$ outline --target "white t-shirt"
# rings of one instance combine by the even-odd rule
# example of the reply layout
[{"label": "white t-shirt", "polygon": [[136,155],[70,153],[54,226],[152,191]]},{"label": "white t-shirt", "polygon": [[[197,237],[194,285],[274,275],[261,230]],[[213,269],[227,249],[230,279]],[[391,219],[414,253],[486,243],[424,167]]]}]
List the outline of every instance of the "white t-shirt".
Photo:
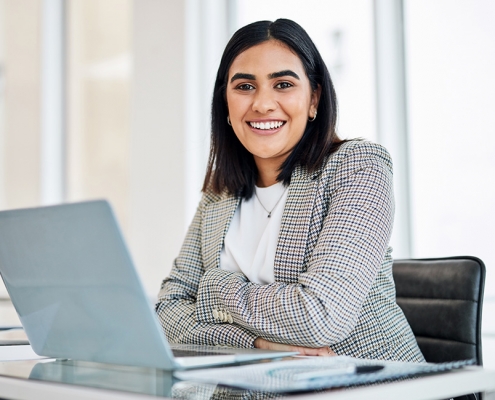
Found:
[{"label": "white t-shirt", "polygon": [[[220,268],[227,271],[241,272],[252,282],[260,284],[274,283],[274,261],[283,212],[289,189],[281,182],[265,188],[255,187],[255,194],[248,200],[242,200],[236,210],[225,238],[224,246],[220,258]],[[267,216],[271,210],[271,217]]]}]

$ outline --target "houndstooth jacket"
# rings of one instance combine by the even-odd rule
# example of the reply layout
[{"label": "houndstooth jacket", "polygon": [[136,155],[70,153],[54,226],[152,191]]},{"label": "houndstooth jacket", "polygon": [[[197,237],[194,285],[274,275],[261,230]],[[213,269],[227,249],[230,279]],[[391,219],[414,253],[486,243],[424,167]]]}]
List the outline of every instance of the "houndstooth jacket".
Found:
[{"label": "houndstooth jacket", "polygon": [[[253,347],[254,339],[261,337],[274,342],[313,347],[330,346],[336,354],[366,358],[411,361],[424,361],[411,330],[401,310],[396,304],[392,268],[391,249],[388,244],[392,229],[394,208],[392,181],[392,164],[388,152],[380,145],[355,139],[345,143],[330,156],[321,170],[310,174],[302,167],[297,167],[292,174],[274,261],[275,283],[263,285],[250,282],[243,274],[219,269],[219,262],[224,239],[240,199],[229,195],[204,194],[169,277],[163,281],[156,310],[168,340],[172,342],[243,347]],[[216,316],[218,309],[230,316],[222,321]]]}]

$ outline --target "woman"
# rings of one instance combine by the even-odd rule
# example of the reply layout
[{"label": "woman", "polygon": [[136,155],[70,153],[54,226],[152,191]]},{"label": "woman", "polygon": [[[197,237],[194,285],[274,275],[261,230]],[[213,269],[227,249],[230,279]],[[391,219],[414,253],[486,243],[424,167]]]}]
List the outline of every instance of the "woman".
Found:
[{"label": "woman", "polygon": [[164,280],[156,309],[168,340],[172,342],[299,351],[307,355],[347,355],[366,358],[414,361],[424,361],[407,321],[395,302],[391,250],[388,246],[393,220],[392,166],[388,153],[379,145],[359,140],[341,141],[336,134],[337,105],[334,89],[327,69],[318,51],[305,31],[293,21],[280,19],[274,22],[262,21],[245,26],[235,33],[225,49],[216,78],[212,107],[211,151],[200,204],[169,277]]}]

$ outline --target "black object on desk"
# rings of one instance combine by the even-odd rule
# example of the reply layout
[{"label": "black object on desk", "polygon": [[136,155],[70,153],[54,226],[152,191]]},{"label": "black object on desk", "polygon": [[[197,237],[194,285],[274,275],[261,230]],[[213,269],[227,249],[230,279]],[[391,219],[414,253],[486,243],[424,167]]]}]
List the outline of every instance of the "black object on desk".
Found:
[{"label": "black object on desk", "polygon": [[0,340],[0,346],[9,346],[24,345],[28,345],[30,344],[28,340]]},{"label": "black object on desk", "polygon": [[370,373],[379,371],[383,369],[385,367],[382,365],[363,365],[361,366],[357,366],[356,369],[355,373],[359,374],[366,373]]}]

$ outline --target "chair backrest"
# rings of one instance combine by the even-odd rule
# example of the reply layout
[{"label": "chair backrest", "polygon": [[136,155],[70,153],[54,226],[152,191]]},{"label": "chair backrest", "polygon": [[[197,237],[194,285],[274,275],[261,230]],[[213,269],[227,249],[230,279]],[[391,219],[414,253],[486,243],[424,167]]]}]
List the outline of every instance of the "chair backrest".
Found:
[{"label": "chair backrest", "polygon": [[445,258],[396,260],[393,265],[393,274],[396,286],[397,298],[397,303],[402,309],[410,325],[422,352],[427,362],[445,362],[466,359],[475,359],[478,365],[482,365],[481,330],[481,317],[485,275],[485,267],[483,262],[475,257],[464,256]]}]

